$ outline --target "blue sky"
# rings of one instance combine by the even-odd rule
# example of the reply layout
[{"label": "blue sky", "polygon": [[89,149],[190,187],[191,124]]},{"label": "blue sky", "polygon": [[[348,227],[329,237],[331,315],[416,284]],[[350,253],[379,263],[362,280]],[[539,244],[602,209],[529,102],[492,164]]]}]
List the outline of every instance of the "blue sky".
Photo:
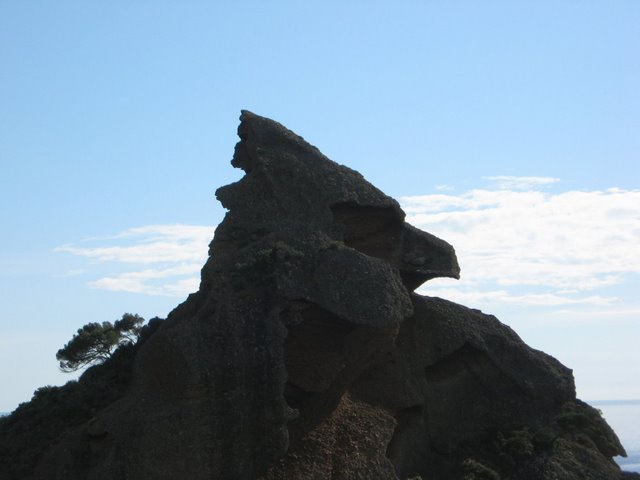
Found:
[{"label": "blue sky", "polygon": [[58,372],[54,354],[83,323],[116,319],[124,312],[164,316],[195,287],[209,238],[224,212],[214,198],[214,189],[241,177],[230,165],[240,108],[274,118],[308,139],[332,159],[356,169],[385,192],[401,200],[411,222],[453,243],[460,257],[463,279],[428,282],[421,292],[442,296],[497,315],[533,346],[549,352],[573,369],[581,398],[640,398],[640,300],[640,175],[637,168],[640,149],[640,3],[635,1],[447,2],[242,2],[13,2],[0,0],[0,208],[3,227],[0,245],[0,411],[11,410],[41,385],[63,383],[69,376]]}]

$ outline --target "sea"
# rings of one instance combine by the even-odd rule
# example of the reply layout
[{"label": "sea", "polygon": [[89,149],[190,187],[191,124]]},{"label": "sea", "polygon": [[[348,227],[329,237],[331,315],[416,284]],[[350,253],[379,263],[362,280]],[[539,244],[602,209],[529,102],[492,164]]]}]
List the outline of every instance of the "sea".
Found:
[{"label": "sea", "polygon": [[608,424],[613,428],[625,449],[627,453],[627,457],[616,457],[615,461],[620,465],[623,470],[640,473],[640,399],[638,400],[620,400],[590,401],[589,404],[601,411]]},{"label": "sea", "polygon": [[[617,457],[614,459],[623,470],[640,473],[640,399],[638,400],[613,400],[593,401],[587,402],[601,411],[605,419],[617,434],[627,453],[627,457]],[[0,416],[8,415],[11,412],[0,412]]]}]

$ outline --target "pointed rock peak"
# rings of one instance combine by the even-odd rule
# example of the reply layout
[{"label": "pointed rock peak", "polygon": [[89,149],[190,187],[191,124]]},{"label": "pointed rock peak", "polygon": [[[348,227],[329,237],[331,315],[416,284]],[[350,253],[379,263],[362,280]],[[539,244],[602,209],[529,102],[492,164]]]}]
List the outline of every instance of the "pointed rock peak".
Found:
[{"label": "pointed rock peak", "polygon": [[330,242],[338,242],[367,256],[382,259],[399,271],[406,288],[413,290],[429,279],[437,277],[459,277],[460,270],[453,247],[443,240],[414,228],[405,222],[405,214],[397,202],[372,185],[359,173],[327,158],[315,147],[277,122],[243,109],[238,133],[240,140],[236,146],[232,165],[245,171],[245,177],[240,181],[219,189],[216,196],[231,213],[229,221],[237,222],[241,228],[274,232],[287,241],[295,244],[312,232],[316,238],[320,233]]}]

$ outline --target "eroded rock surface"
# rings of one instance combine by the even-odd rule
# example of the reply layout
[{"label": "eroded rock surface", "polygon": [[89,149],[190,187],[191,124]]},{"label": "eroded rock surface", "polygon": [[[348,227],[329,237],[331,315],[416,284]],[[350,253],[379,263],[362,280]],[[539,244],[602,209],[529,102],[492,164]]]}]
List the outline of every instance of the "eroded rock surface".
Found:
[{"label": "eroded rock surface", "polygon": [[216,195],[228,211],[211,244],[209,260],[202,269],[200,289],[179,306],[137,352],[129,391],[82,426],[67,429],[41,457],[31,479],[93,479],[265,479],[463,479],[622,479],[610,457],[625,453],[617,438],[595,410],[576,399],[571,371],[549,356],[527,347],[516,334],[493,317],[444,300],[416,295],[413,290],[434,277],[458,277],[459,269],[453,248],[444,241],[407,224],[398,203],[368,183],[359,173],[330,161],[315,148],[277,122],[244,111],[232,164],[247,173],[239,182],[220,188]]}]

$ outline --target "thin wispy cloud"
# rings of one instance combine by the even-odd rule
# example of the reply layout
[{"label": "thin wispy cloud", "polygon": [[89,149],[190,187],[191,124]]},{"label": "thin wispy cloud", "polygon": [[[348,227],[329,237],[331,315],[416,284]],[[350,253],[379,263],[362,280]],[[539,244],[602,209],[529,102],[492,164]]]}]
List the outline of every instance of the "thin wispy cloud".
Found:
[{"label": "thin wispy cloud", "polygon": [[54,278],[66,278],[73,277],[81,275],[85,273],[85,269],[73,269],[62,273],[56,274],[55,273]]},{"label": "thin wispy cloud", "polygon": [[[525,177],[521,183],[514,177],[490,177],[500,179],[507,178],[515,184],[530,186],[528,190],[495,188],[470,190],[459,194],[438,192],[434,194],[401,198],[401,203],[407,214],[407,221],[450,242],[455,247],[462,270],[462,280],[437,279],[427,283],[421,291],[472,306],[515,305],[531,307],[555,307],[559,309],[597,307],[629,311],[624,299],[610,293],[608,287],[617,286],[640,274],[640,190],[615,189],[550,193],[542,189],[557,180],[550,177]],[[182,296],[197,289],[200,269],[206,260],[208,248],[214,229],[208,226],[186,225],[152,225],[134,228],[110,236],[60,247],[55,250],[87,258],[108,271],[88,282],[92,288],[152,295]],[[90,265],[85,268],[85,275],[90,276]]]},{"label": "thin wispy cloud", "polygon": [[[182,296],[198,289],[199,274],[202,264],[188,264],[166,269],[150,269],[134,272],[130,272],[102,278],[88,283],[92,287],[105,290],[168,296]],[[156,284],[157,279],[162,281]]]},{"label": "thin wispy cloud", "polygon": [[115,235],[101,238],[97,237],[90,239],[91,243],[100,242],[108,244],[99,246],[84,246],[68,245],[57,247],[54,251],[65,252],[102,261],[142,264],[150,264],[162,262],[176,263],[194,261],[200,261],[206,257],[206,246],[211,240],[214,229],[208,226],[174,224],[176,225],[154,225],[132,228]]},{"label": "thin wispy cloud", "polygon": [[515,294],[505,290],[469,290],[452,287],[445,288],[441,287],[431,288],[423,288],[425,294],[443,298],[463,304],[470,305],[496,304],[497,303],[522,306],[534,306],[557,307],[569,305],[596,306],[606,306],[614,304],[619,299],[616,297],[605,297],[597,295],[570,297],[552,293]]},{"label": "thin wispy cloud", "polygon": [[[196,290],[199,282],[199,272],[207,257],[208,245],[214,233],[214,227],[176,224],[174,225],[154,225],[132,228],[108,237],[95,237],[82,242],[82,246],[74,245],[67,245],[56,248],[55,252],[63,252],[91,259],[93,263],[115,268],[123,265],[128,266],[128,271],[111,274],[89,281],[88,285],[93,288],[151,295],[176,296],[183,296]],[[145,268],[131,270],[134,264]]]},{"label": "thin wispy cloud", "polygon": [[550,185],[559,182],[559,179],[551,177],[533,176],[487,176],[482,178],[489,181],[493,184],[492,186],[499,189],[512,190],[528,190]]}]

